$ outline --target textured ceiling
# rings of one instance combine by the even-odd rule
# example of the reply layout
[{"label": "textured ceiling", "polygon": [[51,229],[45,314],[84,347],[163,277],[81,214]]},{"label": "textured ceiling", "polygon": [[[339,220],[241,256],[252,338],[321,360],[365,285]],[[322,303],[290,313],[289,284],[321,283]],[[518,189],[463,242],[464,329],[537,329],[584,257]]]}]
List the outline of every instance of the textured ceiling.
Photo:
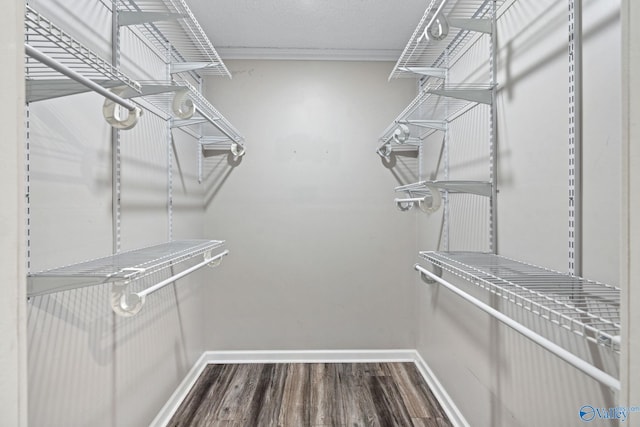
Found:
[{"label": "textured ceiling", "polygon": [[325,59],[392,60],[397,59],[426,9],[429,0],[187,0],[187,2],[223,59],[251,58],[274,59]]}]

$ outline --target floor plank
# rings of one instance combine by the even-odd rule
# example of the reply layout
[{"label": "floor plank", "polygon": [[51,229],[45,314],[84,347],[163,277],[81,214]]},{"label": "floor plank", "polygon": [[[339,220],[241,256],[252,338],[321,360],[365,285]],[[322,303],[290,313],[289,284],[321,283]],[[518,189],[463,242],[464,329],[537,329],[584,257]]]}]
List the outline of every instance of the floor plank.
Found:
[{"label": "floor plank", "polygon": [[451,427],[444,412],[413,363],[296,363],[292,364],[244,364],[208,365],[172,418],[168,425],[173,427],[194,426],[239,427],[318,427],[325,426],[376,427],[399,426],[434,427]]},{"label": "floor plank", "polygon": [[419,372],[413,363],[396,363],[388,365],[389,372],[398,386],[399,392],[412,418],[419,418],[432,419],[435,421],[432,425],[436,426],[441,425],[450,425],[450,424],[444,411]]},{"label": "floor plank", "polygon": [[342,393],[339,382],[340,380],[337,363],[318,363],[310,365],[311,371],[310,404],[311,408],[310,425],[314,426],[327,425],[344,425],[346,421],[344,415],[342,404]]},{"label": "floor plank", "polygon": [[376,409],[366,378],[375,373],[368,364],[341,364],[343,372],[341,387],[342,387],[343,404],[346,421],[348,426],[360,426],[381,427],[377,414]]},{"label": "floor plank", "polygon": [[310,425],[310,401],[309,397],[311,392],[310,364],[287,364],[287,370],[285,384],[282,399],[281,409],[278,420],[278,426],[305,426]]}]

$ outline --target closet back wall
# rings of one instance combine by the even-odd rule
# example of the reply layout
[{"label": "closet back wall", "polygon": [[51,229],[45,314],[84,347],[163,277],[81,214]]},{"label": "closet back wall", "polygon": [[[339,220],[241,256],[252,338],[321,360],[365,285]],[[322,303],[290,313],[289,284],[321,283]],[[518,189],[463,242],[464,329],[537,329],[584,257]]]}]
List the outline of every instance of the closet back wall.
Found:
[{"label": "closet back wall", "polygon": [[415,254],[415,215],[398,212],[393,203],[393,188],[398,183],[391,170],[383,168],[375,151],[379,133],[415,95],[415,80],[386,82],[392,64],[376,62],[228,61],[233,80],[208,79],[207,95],[246,136],[248,152],[237,167],[230,166],[226,156],[210,156],[205,163],[206,235],[227,239],[231,254],[211,279],[207,304],[207,348],[214,350],[361,349],[414,348],[415,283],[410,263]]}]

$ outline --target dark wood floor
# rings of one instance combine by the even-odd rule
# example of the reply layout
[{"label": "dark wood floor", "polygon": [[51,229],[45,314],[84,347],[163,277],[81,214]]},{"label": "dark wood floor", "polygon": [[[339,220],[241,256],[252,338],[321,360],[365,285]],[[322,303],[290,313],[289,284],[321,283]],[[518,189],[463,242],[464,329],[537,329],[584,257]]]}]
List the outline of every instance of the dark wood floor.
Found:
[{"label": "dark wood floor", "polygon": [[319,363],[297,364],[238,364],[208,365],[168,425],[173,426],[232,426],[261,427],[274,426],[295,427],[318,426],[452,426],[413,363]]}]

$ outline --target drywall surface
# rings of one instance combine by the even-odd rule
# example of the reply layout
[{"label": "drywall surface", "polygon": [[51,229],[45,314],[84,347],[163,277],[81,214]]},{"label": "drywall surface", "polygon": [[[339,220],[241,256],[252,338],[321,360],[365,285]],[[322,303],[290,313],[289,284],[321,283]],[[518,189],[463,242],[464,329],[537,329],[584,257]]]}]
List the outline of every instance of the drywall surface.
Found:
[{"label": "drywall surface", "polygon": [[24,179],[23,158],[24,113],[23,28],[23,1],[16,1],[3,5],[3,13],[0,17],[0,55],[3,65],[0,69],[0,90],[3,95],[3,101],[0,107],[0,139],[2,147],[2,156],[0,156],[0,192],[2,196],[2,207],[0,211],[0,280],[3,290],[0,300],[0,385],[0,425],[27,427],[26,347],[26,307],[24,259]]},{"label": "drywall surface", "polygon": [[[620,403],[626,406],[636,406],[640,399],[640,385],[637,380],[640,375],[640,344],[638,340],[640,320],[640,297],[638,283],[640,275],[640,265],[637,261],[638,257],[638,244],[640,237],[639,216],[640,202],[638,198],[640,186],[640,155],[638,141],[640,137],[640,82],[638,78],[640,67],[640,58],[638,54],[639,31],[635,23],[640,17],[640,8],[637,2],[626,0],[621,5],[623,87],[627,89],[623,94],[622,110],[623,126],[622,187],[623,201],[622,216],[621,267],[623,348],[621,358],[623,380]],[[634,417],[629,425],[636,426],[640,425],[640,417]]]},{"label": "drywall surface", "polygon": [[[568,268],[568,65],[566,2],[516,2],[500,18],[498,24],[498,252],[509,257],[565,272]],[[445,289],[418,280],[420,304],[418,350],[472,426],[497,426],[582,425],[578,410],[585,404],[604,409],[617,405],[614,393],[478,310]],[[584,219],[583,276],[615,285],[619,285],[620,199],[620,47],[619,2],[584,1]],[[477,196],[451,195],[447,246],[442,230],[443,211],[419,218],[420,250],[489,250],[488,201]],[[477,107],[451,123],[449,158],[451,179],[488,179],[488,111]],[[616,377],[620,368],[617,354],[598,346],[590,346],[533,316],[512,309],[510,313],[530,328],[555,340]],[[468,58],[455,63],[450,75],[458,79],[488,77],[488,65],[480,53],[487,50],[480,42],[470,48]],[[443,140],[434,135],[425,147],[425,175],[443,179],[444,169],[436,170]],[[444,277],[488,304],[501,308],[501,300],[489,297],[481,289],[450,276]]]},{"label": "drywall surface", "polygon": [[207,157],[205,164],[206,235],[227,240],[231,255],[209,278],[207,303],[207,349],[216,350],[414,348],[415,291],[410,264],[415,252],[415,215],[397,211],[393,203],[393,186],[411,182],[415,158],[400,159],[395,166],[386,169],[375,152],[379,135],[415,95],[415,80],[386,82],[393,63],[253,61],[231,61],[227,64],[233,74],[232,81],[207,79],[207,95],[246,137],[247,153],[236,167],[226,154]]},{"label": "drywall surface", "polygon": [[[87,93],[29,104],[29,270],[35,272],[165,242],[170,239],[202,238],[203,192],[197,181],[198,143],[179,129],[171,132],[166,118],[147,110],[133,129],[119,132],[119,190],[114,198],[111,129],[102,117],[103,98],[93,93]],[[147,426],[203,351],[203,276],[197,272],[148,296],[140,314],[127,318],[118,316],[111,310],[111,288],[108,284],[33,297],[28,304],[28,354],[29,420],[32,425],[63,426]],[[110,2],[97,2],[89,6],[70,0],[30,2],[36,9],[106,58],[110,58],[111,21]],[[122,28],[122,64],[134,79],[166,79],[166,64],[130,29]],[[133,290],[138,291],[168,277],[166,271],[135,283]],[[120,203],[119,214],[114,222],[113,204]],[[173,211],[168,210],[170,194],[173,201]]]}]

